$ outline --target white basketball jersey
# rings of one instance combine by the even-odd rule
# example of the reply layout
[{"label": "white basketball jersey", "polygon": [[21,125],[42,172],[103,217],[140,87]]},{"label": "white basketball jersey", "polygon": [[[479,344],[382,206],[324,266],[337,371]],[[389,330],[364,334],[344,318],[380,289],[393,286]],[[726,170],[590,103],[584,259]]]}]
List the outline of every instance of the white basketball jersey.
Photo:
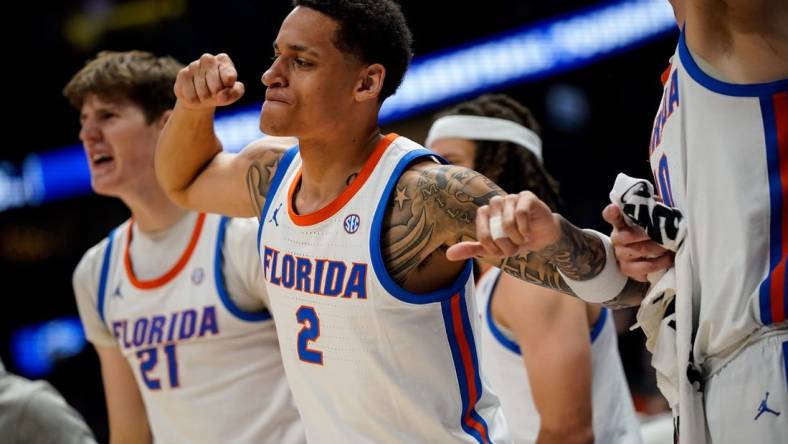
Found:
[{"label": "white basketball jersey", "polygon": [[765,84],[737,85],[722,82],[705,74],[693,59],[682,34],[664,89],[663,99],[656,118],[650,146],[650,160],[659,192],[666,204],[680,209],[688,222],[688,234],[682,249],[688,249],[690,267],[676,268],[677,282],[691,282],[692,287],[678,290],[693,295],[698,330],[695,340],[695,354],[700,357],[732,352],[752,333],[763,326],[785,324],[788,307],[786,293],[786,258],[788,254],[788,203],[784,199],[788,191],[788,79]]},{"label": "white basketball jersey", "polygon": [[380,247],[381,228],[389,197],[401,174],[411,163],[435,154],[404,138],[389,134],[375,149],[353,183],[329,205],[310,215],[296,215],[292,207],[294,190],[300,181],[301,159],[295,148],[287,153],[279,164],[261,217],[260,252],[288,379],[305,425],[308,441],[316,443],[477,443],[500,442],[508,439],[498,401],[479,373],[477,324],[470,261],[452,286],[429,294],[413,294],[399,287],[387,273]]},{"label": "white basketball jersey", "polygon": [[285,380],[272,319],[268,311],[253,313],[243,311],[234,305],[225,289],[222,271],[222,244],[227,218],[201,214],[197,219],[190,243],[176,265],[159,279],[146,281],[136,278],[133,272],[133,259],[128,254],[131,226],[128,221],[110,233],[103,258],[98,291],[98,307],[100,315],[117,341],[137,380],[155,443],[284,443],[303,442],[303,432]]},{"label": "white basketball jersey", "polygon": [[[481,366],[494,392],[498,394],[514,442],[518,444],[534,443],[539,433],[540,419],[535,404],[520,348],[512,333],[496,323],[491,313],[491,305],[501,269],[491,268],[479,279],[476,295],[478,314],[481,321]],[[618,351],[616,331],[612,318],[607,309],[602,309],[596,323],[591,327],[592,411],[595,442],[609,444],[641,443],[639,427]]]}]

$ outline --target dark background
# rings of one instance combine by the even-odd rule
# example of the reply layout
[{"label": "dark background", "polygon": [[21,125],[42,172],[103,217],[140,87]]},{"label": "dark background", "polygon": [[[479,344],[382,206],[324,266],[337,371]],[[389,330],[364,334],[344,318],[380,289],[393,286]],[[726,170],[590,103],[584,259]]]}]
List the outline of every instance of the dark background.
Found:
[{"label": "dark background", "polygon": [[[145,49],[160,55],[169,54],[186,63],[206,52],[227,52],[232,57],[248,90],[239,106],[258,103],[265,93],[258,79],[270,62],[271,45],[281,21],[291,8],[287,0],[160,1],[64,1],[41,6],[38,2],[17,3],[5,19],[17,22],[2,31],[5,59],[3,72],[5,140],[0,159],[18,163],[29,153],[77,142],[78,117],[60,92],[71,76],[99,50]],[[565,215],[578,225],[609,231],[600,214],[617,171],[643,177],[651,175],[646,159],[651,126],[661,93],[660,77],[675,46],[674,34],[588,67],[503,90],[531,108],[543,126],[545,165],[561,183],[566,206]],[[0,213],[0,277],[3,283],[5,304],[0,309],[0,355],[9,371],[15,371],[9,348],[10,333],[25,325],[76,313],[70,275],[83,253],[129,215],[124,206],[117,200],[91,196],[30,208],[15,209]],[[601,2],[573,0],[532,1],[514,0],[486,0],[482,2],[404,0],[401,4],[414,35],[416,55],[422,55]],[[87,419],[101,440],[106,439],[106,422],[97,359],[90,346],[78,355],[61,361],[48,378]],[[589,114],[569,128],[555,115],[548,99],[552,94],[568,91],[586,102]],[[623,358],[636,389],[642,384],[640,337],[622,337]],[[422,142],[431,113],[383,127]],[[77,39],[72,29],[88,30],[88,25],[72,26],[77,22],[106,26],[91,38]]]}]

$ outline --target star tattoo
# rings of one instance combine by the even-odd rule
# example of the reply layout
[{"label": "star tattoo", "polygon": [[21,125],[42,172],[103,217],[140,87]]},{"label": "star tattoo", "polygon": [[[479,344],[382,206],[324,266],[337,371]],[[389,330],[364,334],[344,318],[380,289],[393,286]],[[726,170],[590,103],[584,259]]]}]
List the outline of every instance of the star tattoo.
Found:
[{"label": "star tattoo", "polygon": [[395,198],[394,199],[397,203],[399,207],[401,210],[404,204],[406,200],[411,200],[406,196],[405,192],[406,188],[404,186],[401,190],[398,186],[397,189],[397,193]]}]

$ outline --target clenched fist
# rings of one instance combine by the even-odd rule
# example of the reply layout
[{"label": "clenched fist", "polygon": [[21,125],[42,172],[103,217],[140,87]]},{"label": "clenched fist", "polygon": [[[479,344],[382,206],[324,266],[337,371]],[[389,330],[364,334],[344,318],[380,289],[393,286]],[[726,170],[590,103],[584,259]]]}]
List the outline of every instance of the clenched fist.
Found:
[{"label": "clenched fist", "polygon": [[559,216],[553,213],[549,207],[531,192],[525,191],[520,193],[493,197],[487,205],[479,207],[476,217],[476,241],[465,241],[452,246],[447,251],[447,258],[451,260],[461,260],[473,257],[481,257],[491,259],[501,258],[531,251],[540,251],[558,241],[561,235]]},{"label": "clenched fist", "polygon": [[203,54],[199,59],[192,62],[178,73],[174,87],[175,94],[180,104],[187,109],[200,110],[229,105],[235,102],[244,94],[245,90],[243,83],[237,80],[237,72],[231,59],[227,54],[222,53],[217,55]]}]

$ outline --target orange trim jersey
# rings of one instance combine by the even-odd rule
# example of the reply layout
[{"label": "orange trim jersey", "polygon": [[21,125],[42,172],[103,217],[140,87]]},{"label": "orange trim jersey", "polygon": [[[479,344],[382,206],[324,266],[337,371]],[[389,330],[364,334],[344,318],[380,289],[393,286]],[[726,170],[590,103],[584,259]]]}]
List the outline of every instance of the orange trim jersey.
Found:
[{"label": "orange trim jersey", "polygon": [[386,271],[380,245],[381,229],[389,198],[401,174],[409,165],[435,155],[412,141],[392,134],[381,140],[353,183],[330,204],[313,214],[297,215],[292,206],[294,192],[300,179],[301,161],[296,148],[288,152],[280,162],[260,219],[259,249],[272,310],[276,323],[286,372],[309,439],[313,443],[433,443],[437,442],[470,443],[508,442],[508,435],[497,398],[479,372],[479,339],[470,260],[452,286],[427,294],[412,294],[396,284]]},{"label": "orange trim jersey", "polygon": [[241,310],[226,291],[222,268],[226,251],[223,245],[229,219],[214,215],[201,214],[196,219],[188,244],[173,267],[156,279],[144,280],[134,275],[134,263],[146,257],[130,257],[129,248],[132,241],[132,221],[122,224],[86,256],[92,261],[101,261],[95,309],[131,368],[143,399],[154,441],[166,443],[304,443],[303,429],[286,383],[273,322],[267,310],[252,312]]}]

